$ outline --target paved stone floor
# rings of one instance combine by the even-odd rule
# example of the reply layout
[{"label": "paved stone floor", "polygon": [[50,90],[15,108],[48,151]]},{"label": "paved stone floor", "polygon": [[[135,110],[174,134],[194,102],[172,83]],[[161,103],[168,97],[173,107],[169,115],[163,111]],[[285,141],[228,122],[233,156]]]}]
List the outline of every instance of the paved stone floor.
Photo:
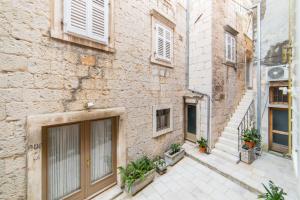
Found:
[{"label": "paved stone floor", "polygon": [[270,179],[277,185],[283,188],[288,195],[286,200],[297,200],[297,181],[294,173],[292,160],[281,157],[265,152],[263,152],[261,156],[250,165],[241,162],[238,164],[231,162],[213,154],[203,154],[199,153],[198,148],[194,143],[186,142],[183,147],[188,155],[192,157],[197,159],[203,163],[212,166],[224,174],[228,174],[235,179],[245,183],[255,189],[261,192],[265,192],[262,183],[267,184]]},{"label": "paved stone floor", "polygon": [[252,200],[257,199],[257,195],[248,191],[237,184],[231,181],[219,174],[188,157],[186,157],[174,166],[169,168],[167,173],[161,176],[157,176],[153,182],[133,197],[128,197],[124,192],[121,196],[117,197],[117,200],[123,200],[127,199],[138,200]]}]

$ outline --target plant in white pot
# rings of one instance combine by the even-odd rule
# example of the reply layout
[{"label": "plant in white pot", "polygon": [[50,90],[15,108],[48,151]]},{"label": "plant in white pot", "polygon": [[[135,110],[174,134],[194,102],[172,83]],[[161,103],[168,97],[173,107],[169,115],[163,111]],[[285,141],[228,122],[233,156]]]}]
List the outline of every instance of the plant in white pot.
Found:
[{"label": "plant in white pot", "polygon": [[184,157],[185,152],[184,149],[182,149],[180,144],[176,143],[172,144],[171,143],[170,149],[164,154],[165,156],[165,160],[167,164],[168,165],[174,166],[173,165],[175,164]]},{"label": "plant in white pot", "polygon": [[150,160],[147,156],[143,156],[143,157],[135,161],[128,164],[125,168],[123,167],[119,167],[121,178],[122,183],[125,187],[125,191],[129,193],[130,195],[134,195],[135,194],[146,186],[154,180],[155,174],[155,166],[152,160]]},{"label": "plant in white pot", "polygon": [[167,172],[167,165],[164,159],[159,156],[157,156],[154,160],[154,164],[156,167],[157,174],[158,173],[161,175]]}]

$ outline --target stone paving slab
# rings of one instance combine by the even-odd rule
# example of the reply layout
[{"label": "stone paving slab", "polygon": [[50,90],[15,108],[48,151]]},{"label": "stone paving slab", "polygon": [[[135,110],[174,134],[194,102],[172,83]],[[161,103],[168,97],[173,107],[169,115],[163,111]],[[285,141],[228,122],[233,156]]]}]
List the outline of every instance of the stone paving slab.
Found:
[{"label": "stone paving slab", "polygon": [[204,154],[199,152],[198,148],[195,144],[190,142],[186,142],[183,147],[188,155],[195,158],[203,163],[212,167],[223,174],[226,174],[232,178],[239,182],[239,181],[260,192],[265,192],[262,183],[267,184],[270,179],[276,184],[283,188],[288,194],[286,200],[297,200],[297,181],[293,169],[293,165],[292,160],[281,157],[265,152],[263,152],[261,157],[254,161],[251,165],[241,162],[238,164],[231,162],[213,154]]},{"label": "stone paving slab", "polygon": [[157,176],[153,182],[133,197],[128,196],[124,193],[115,199],[118,200],[253,200],[257,199],[257,195],[248,191],[242,187],[210,169],[202,165],[191,158],[185,157],[173,167],[169,167],[167,173],[161,176]]}]

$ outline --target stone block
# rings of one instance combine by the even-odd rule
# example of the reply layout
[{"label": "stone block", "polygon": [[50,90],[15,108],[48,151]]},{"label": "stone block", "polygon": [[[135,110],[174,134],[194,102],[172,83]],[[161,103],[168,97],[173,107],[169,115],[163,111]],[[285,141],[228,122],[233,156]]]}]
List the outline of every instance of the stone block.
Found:
[{"label": "stone block", "polygon": [[82,65],[95,66],[96,64],[96,57],[91,55],[81,55],[80,57],[80,61]]}]

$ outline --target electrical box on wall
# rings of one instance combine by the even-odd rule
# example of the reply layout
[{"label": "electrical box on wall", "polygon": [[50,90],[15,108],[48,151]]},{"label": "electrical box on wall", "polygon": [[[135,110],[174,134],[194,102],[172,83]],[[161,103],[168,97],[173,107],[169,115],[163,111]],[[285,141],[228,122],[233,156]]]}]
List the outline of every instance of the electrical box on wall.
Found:
[{"label": "electrical box on wall", "polygon": [[277,66],[267,67],[267,68],[266,71],[267,69],[266,75],[267,73],[267,79],[269,82],[274,81],[284,81],[288,80],[288,65],[279,65]]}]

